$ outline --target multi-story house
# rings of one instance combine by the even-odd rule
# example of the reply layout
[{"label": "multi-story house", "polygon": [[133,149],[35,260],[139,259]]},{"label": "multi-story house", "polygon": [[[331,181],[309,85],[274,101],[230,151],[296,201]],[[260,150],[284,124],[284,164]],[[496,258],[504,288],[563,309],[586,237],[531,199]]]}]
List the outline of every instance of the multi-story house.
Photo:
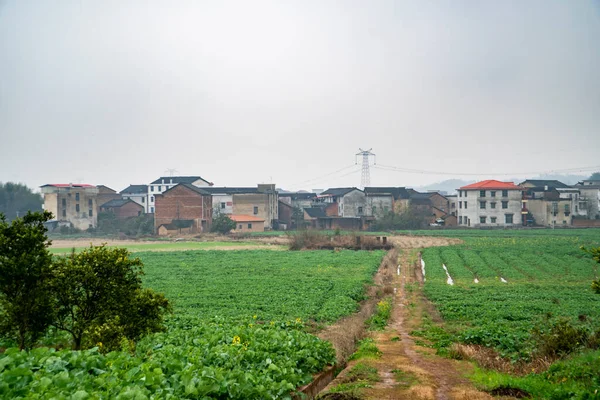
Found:
[{"label": "multi-story house", "polygon": [[174,231],[178,233],[195,233],[208,231],[212,223],[212,198],[210,194],[202,189],[191,184],[183,183],[174,186],[160,194],[156,194],[154,219],[156,232],[161,235],[170,233]]},{"label": "multi-story house", "polygon": [[600,180],[586,180],[577,183],[574,187],[578,189],[580,193],[580,200],[579,209],[585,208],[588,219],[600,219]]},{"label": "multi-story house", "polygon": [[97,201],[98,189],[96,186],[87,184],[47,184],[40,187],[44,198],[44,209],[51,212],[55,216],[53,220],[62,223],[67,223],[76,228],[82,230],[97,227],[97,210],[98,206]]},{"label": "multi-story house", "polygon": [[164,192],[172,188],[178,184],[189,184],[198,187],[206,187],[213,186],[213,183],[206,180],[199,176],[173,176],[169,177],[161,177],[152,182],[148,186],[148,196],[147,213],[155,213],[155,196]]},{"label": "multi-story house", "polygon": [[148,213],[148,206],[149,200],[148,202],[149,197],[148,192],[148,185],[131,185],[121,191],[120,194],[123,199],[127,199],[131,200],[140,205],[144,207],[144,213]]},{"label": "multi-story house", "polygon": [[474,227],[507,227],[521,225],[523,221],[522,213],[523,209],[522,193],[523,189],[512,182],[503,182],[495,180],[486,180],[458,188],[458,204],[457,213],[459,226]]},{"label": "multi-story house", "polygon": [[367,207],[366,194],[361,190],[354,187],[350,188],[331,188],[321,193],[317,198],[317,202],[321,203],[326,206],[326,212],[328,216],[333,216],[349,218],[354,218],[368,216],[372,216],[372,211]]}]

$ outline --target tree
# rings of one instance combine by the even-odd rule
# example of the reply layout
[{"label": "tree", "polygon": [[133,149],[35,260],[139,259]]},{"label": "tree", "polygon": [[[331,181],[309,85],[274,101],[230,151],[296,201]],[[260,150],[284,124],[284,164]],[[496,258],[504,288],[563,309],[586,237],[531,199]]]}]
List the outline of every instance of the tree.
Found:
[{"label": "tree", "polygon": [[103,245],[89,248],[78,253],[73,252],[69,255],[56,260],[53,270],[52,289],[55,300],[56,315],[53,325],[58,329],[68,332],[73,337],[73,349],[80,349],[84,346],[93,346],[100,341],[107,347],[114,349],[122,339],[135,340],[145,334],[165,329],[162,324],[164,315],[172,309],[165,297],[141,286],[141,277],[143,273],[143,264],[139,258],[130,258],[130,254],[126,249],[118,248],[111,249]]},{"label": "tree", "polygon": [[42,197],[39,193],[35,193],[29,188],[22,184],[8,182],[4,184],[0,183],[0,213],[3,213],[8,221],[11,221],[19,216],[24,216],[29,211],[42,211],[42,207],[43,201]]},{"label": "tree", "polygon": [[50,243],[47,238],[44,223],[53,217],[49,211],[31,213],[29,211],[24,217],[14,219],[11,224],[7,223],[4,215],[0,213],[0,333],[10,337],[16,338],[20,349],[29,348],[42,336],[50,324],[53,316],[48,283],[51,277],[52,256],[48,250]]},{"label": "tree", "polygon": [[589,180],[600,180],[600,171],[598,172],[594,172],[589,178]]},{"label": "tree", "polygon": [[236,227],[236,223],[227,215],[217,211],[217,213],[213,217],[211,229],[211,232],[215,232],[223,234],[227,234]]}]

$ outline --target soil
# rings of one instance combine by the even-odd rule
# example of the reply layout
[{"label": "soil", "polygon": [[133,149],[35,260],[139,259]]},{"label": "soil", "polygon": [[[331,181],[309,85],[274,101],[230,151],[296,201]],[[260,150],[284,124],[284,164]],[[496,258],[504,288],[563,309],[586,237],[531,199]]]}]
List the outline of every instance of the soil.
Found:
[{"label": "soil", "polygon": [[[422,278],[418,261],[417,249],[429,246],[441,246],[456,243],[455,239],[407,237],[391,238],[399,249],[398,259],[399,273],[395,267],[392,285],[395,289],[393,311],[387,327],[384,331],[370,333],[382,354],[379,359],[368,359],[349,362],[345,370],[323,390],[322,398],[327,398],[327,390],[341,383],[348,371],[357,363],[362,362],[378,369],[379,381],[369,388],[360,388],[360,398],[377,400],[390,399],[434,399],[438,400],[455,399],[494,399],[487,393],[478,391],[465,376],[472,367],[467,362],[448,359],[436,356],[434,350],[416,344],[410,333],[420,325],[421,314],[429,311],[430,305],[421,295]],[[396,378],[398,372],[413,379]]]}]

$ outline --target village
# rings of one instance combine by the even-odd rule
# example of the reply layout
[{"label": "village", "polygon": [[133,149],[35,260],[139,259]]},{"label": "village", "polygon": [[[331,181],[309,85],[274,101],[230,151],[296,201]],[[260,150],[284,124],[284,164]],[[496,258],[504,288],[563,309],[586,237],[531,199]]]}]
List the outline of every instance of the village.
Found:
[{"label": "village", "polygon": [[144,215],[153,216],[154,225],[153,234],[162,236],[208,232],[216,215],[227,215],[235,224],[234,234],[275,230],[313,229],[326,230],[371,230],[387,216],[406,213],[421,218],[422,227],[439,228],[596,227],[600,226],[600,180],[583,180],[571,186],[556,180],[528,179],[518,183],[495,180],[485,180],[458,188],[455,194],[438,191],[421,192],[405,187],[346,187],[323,190],[289,192],[278,188],[273,184],[258,184],[254,187],[236,187],[218,186],[200,176],[162,176],[146,184],[133,184],[119,191],[104,185],[74,183],[48,184],[41,186],[44,202],[44,209],[53,213],[55,219],[49,223],[49,230],[67,227],[82,231],[93,229],[98,225],[98,215],[107,214],[117,219],[127,219]]}]

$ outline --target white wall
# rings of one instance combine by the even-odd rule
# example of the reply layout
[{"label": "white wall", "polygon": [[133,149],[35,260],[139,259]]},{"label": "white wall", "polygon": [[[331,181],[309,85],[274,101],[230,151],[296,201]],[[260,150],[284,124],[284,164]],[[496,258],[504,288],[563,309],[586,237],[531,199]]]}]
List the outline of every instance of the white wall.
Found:
[{"label": "white wall", "polygon": [[[459,193],[457,200],[457,215],[460,226],[481,227],[506,226],[517,226],[522,225],[521,208],[522,210],[522,190],[508,190],[508,197],[502,197],[502,190],[493,190],[497,193],[495,197],[491,197],[491,191],[487,189],[484,197],[480,197],[480,190],[461,190],[462,198]],[[513,219],[512,224],[505,222],[506,214],[513,214]],[[507,208],[502,209],[502,201],[508,201]],[[485,209],[480,208],[480,201],[485,201]],[[480,223],[480,217],[486,217],[486,223]],[[496,202],[495,208],[492,208],[491,202]],[[492,222],[492,218],[496,218],[495,222]],[[468,206],[465,209],[465,200]],[[462,208],[459,206],[462,202]]]}]

